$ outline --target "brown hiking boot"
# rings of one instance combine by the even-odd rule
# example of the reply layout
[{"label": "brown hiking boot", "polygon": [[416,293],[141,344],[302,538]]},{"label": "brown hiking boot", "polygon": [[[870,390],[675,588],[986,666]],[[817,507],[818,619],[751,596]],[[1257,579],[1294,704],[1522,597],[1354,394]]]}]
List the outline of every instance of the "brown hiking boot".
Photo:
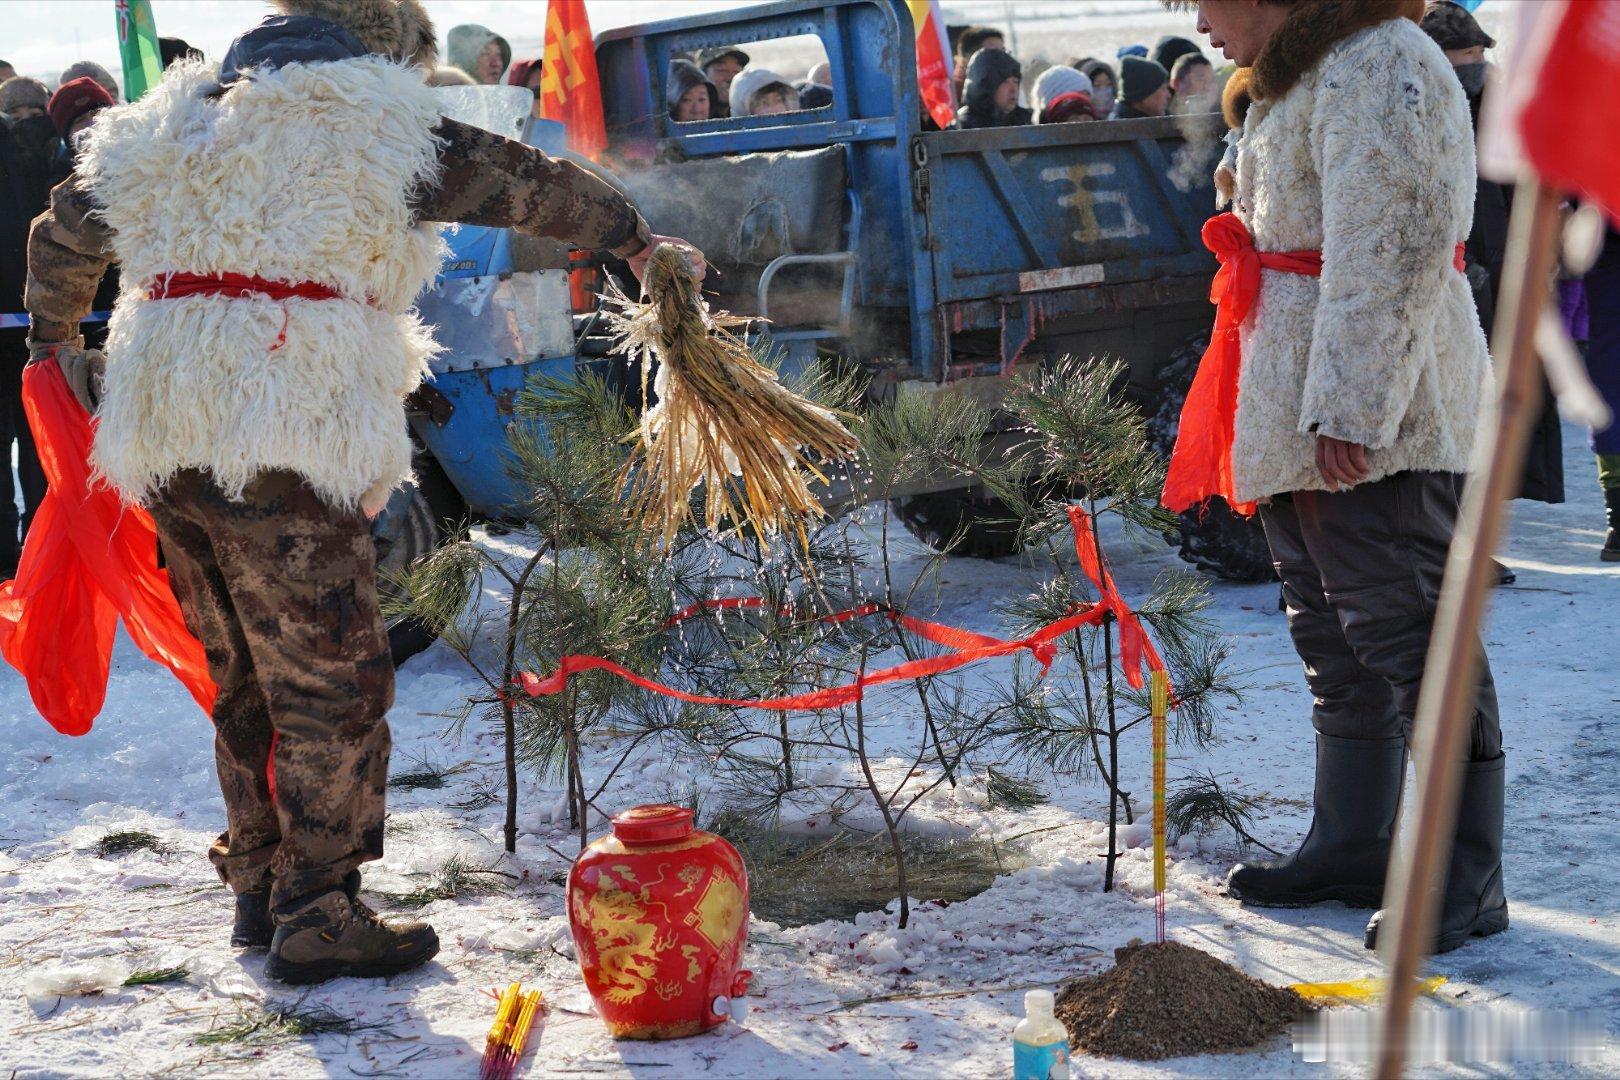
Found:
[{"label": "brown hiking boot", "polygon": [[436,955],[440,944],[432,927],[420,921],[385,922],[361,902],[351,899],[344,889],[334,889],[276,909],[277,925],[265,969],[266,976],[286,984],[305,985],[342,977],[386,977],[416,968]]}]

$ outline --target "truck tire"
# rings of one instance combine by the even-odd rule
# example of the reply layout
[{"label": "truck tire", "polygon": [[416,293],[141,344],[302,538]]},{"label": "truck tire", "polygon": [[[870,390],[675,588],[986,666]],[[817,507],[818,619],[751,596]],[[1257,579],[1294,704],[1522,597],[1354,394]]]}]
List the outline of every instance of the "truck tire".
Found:
[{"label": "truck tire", "polygon": [[[1181,514],[1178,531],[1166,536],[1167,542],[1178,547],[1182,558],[1204,572],[1224,580],[1245,583],[1262,583],[1276,580],[1271,555],[1258,516],[1246,519],[1234,513],[1223,499],[1216,497],[1201,512],[1195,509]],[[1185,340],[1156,373],[1148,428],[1150,445],[1166,461],[1174,447],[1181,411],[1208,340],[1207,332]]]},{"label": "truck tire", "polygon": [[[372,524],[372,535],[377,554],[377,586],[380,594],[391,597],[397,591],[382,571],[404,569],[449,542],[465,537],[467,507],[439,465],[431,458],[420,454],[414,463],[417,481],[396,491]],[[392,656],[396,666],[427,648],[436,638],[435,631],[415,619],[391,619],[387,626]]]},{"label": "truck tire", "polygon": [[954,537],[961,533],[960,542],[950,549],[951,553],[986,559],[1005,557],[1020,552],[1018,525],[1006,503],[987,494],[980,486],[899,497],[889,500],[890,507],[911,534],[935,551],[944,551]]}]

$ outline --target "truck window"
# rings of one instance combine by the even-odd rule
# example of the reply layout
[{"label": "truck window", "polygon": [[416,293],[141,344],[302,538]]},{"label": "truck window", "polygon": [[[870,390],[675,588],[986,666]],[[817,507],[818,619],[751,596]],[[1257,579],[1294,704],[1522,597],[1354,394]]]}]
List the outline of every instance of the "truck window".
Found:
[{"label": "truck window", "polygon": [[807,112],[830,107],[833,95],[830,71],[822,42],[817,35],[799,35],[733,45],[678,49],[664,79],[664,98],[671,122],[682,124],[699,123],[717,119]]}]

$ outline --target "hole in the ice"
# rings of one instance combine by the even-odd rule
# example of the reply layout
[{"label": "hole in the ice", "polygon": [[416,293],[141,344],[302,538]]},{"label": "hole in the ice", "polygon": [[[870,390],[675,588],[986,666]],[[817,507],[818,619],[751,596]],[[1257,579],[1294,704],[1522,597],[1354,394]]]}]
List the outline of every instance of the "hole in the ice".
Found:
[{"label": "hole in the ice", "polygon": [[[887,834],[844,829],[821,835],[782,832],[733,821],[713,823],[707,827],[726,837],[743,854],[749,873],[752,912],[756,917],[790,927],[816,923],[827,919],[848,920],[862,912],[882,910],[899,897],[895,862]],[[902,840],[907,872],[907,892],[914,900],[956,902],[988,890],[997,877],[1032,865],[1023,848],[978,839],[905,833]]]}]

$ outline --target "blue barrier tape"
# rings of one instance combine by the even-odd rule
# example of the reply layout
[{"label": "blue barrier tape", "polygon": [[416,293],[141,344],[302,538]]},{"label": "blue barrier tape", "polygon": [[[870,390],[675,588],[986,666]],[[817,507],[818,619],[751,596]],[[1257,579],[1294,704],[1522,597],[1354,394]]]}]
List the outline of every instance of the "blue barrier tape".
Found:
[{"label": "blue barrier tape", "polygon": [[[31,325],[27,313],[17,314],[0,313],[0,329],[11,328],[25,328]],[[110,316],[111,311],[93,311],[82,322],[89,323],[106,322]]]}]

